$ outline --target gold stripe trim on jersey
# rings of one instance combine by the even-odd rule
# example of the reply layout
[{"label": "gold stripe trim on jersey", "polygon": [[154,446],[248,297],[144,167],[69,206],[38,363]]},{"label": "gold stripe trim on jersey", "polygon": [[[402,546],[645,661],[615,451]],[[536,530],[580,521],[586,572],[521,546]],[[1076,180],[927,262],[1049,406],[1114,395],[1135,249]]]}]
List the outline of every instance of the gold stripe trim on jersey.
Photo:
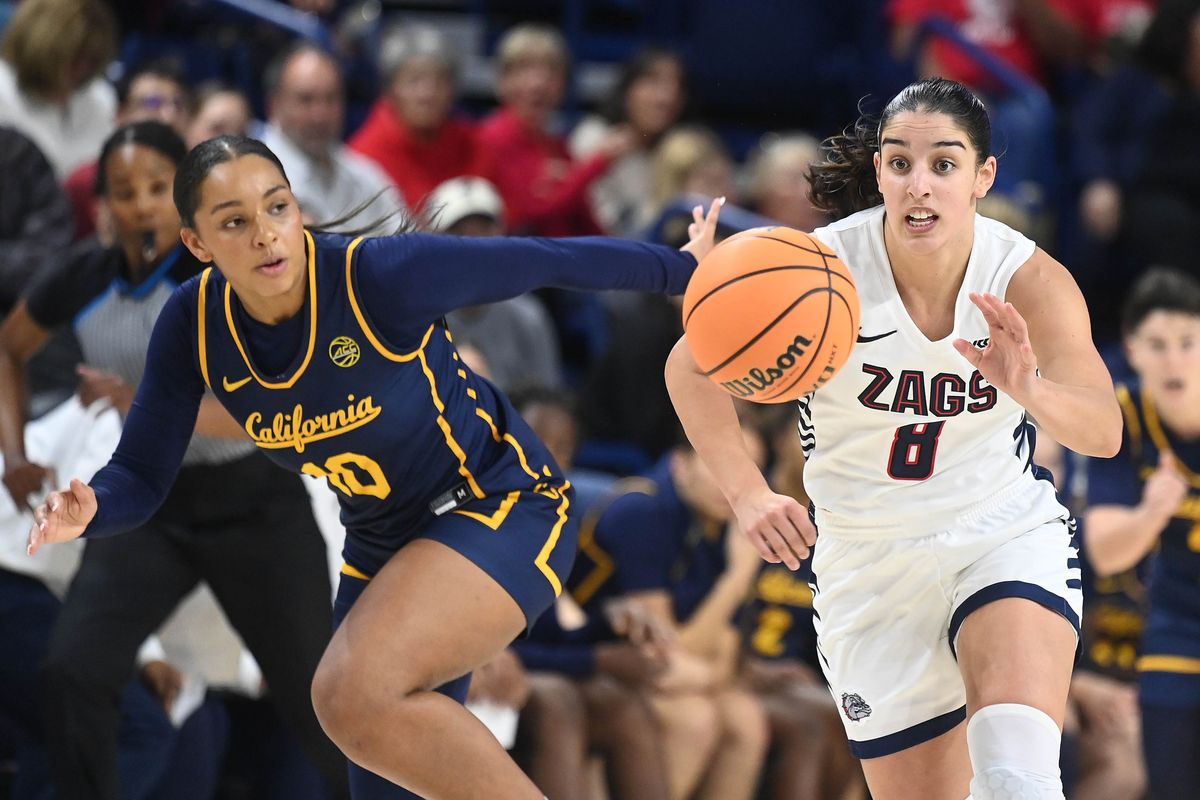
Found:
[{"label": "gold stripe trim on jersey", "polygon": [[1200,674],[1200,658],[1171,655],[1143,655],[1136,661],[1136,670],[1140,672],[1163,672],[1185,674]]},{"label": "gold stripe trim on jersey", "polygon": [[476,415],[485,421],[489,427],[494,440],[498,443],[507,442],[514,450],[521,466],[525,473],[535,480],[541,480],[542,476],[531,468],[523,449],[517,439],[507,432],[501,434],[498,429],[492,417],[484,410],[476,406]]},{"label": "gold stripe trim on jersey", "polygon": [[508,493],[495,512],[489,515],[465,509],[457,509],[453,513],[473,519],[496,531],[505,520],[513,507],[518,501],[521,493],[518,489]]},{"label": "gold stripe trim on jersey", "polygon": [[1192,488],[1200,488],[1200,475],[1188,468],[1174,452],[1169,443],[1158,416],[1152,397],[1147,389],[1143,388],[1141,394],[1142,409],[1145,419],[1147,432],[1150,438],[1160,453],[1170,455],[1178,472],[1186,479]]},{"label": "gold stripe trim on jersey", "polygon": [[212,389],[207,362],[207,344],[206,340],[207,316],[206,312],[207,298],[207,284],[212,272],[213,267],[208,267],[202,272],[199,283],[197,324],[198,352],[201,372],[205,385]]},{"label": "gold stripe trim on jersey", "polygon": [[594,511],[587,515],[581,527],[578,546],[581,553],[586,554],[593,562],[593,568],[572,592],[572,596],[579,605],[586,605],[615,572],[615,561],[595,540],[595,530],[600,514]]},{"label": "gold stripe trim on jersey", "polygon": [[544,489],[538,492],[553,499],[555,494],[559,495],[560,501],[557,512],[557,520],[544,544],[535,560],[535,564],[551,584],[557,598],[562,592],[562,582],[554,571],[549,565],[549,558],[556,546],[561,535],[561,531],[567,520],[567,511],[570,503],[567,491],[571,485],[569,481],[564,481],[563,485],[557,489]]},{"label": "gold stripe trim on jersey", "polygon": [[638,477],[633,477],[619,481],[602,503],[590,509],[581,524],[579,539],[579,550],[591,558],[595,566],[578,584],[572,591],[572,596],[579,605],[586,605],[616,570],[614,560],[596,541],[595,534],[598,523],[609,506],[620,497],[635,492],[650,496],[657,494],[657,486],[650,480]]},{"label": "gold stripe trim on jersey", "polygon": [[435,376],[429,365],[424,352],[435,326],[431,325],[427,330],[419,348],[414,353],[418,359],[429,384],[433,404],[437,413],[436,422],[438,426],[442,431],[447,445],[459,461],[459,472],[466,480],[472,492],[477,499],[482,499],[485,494],[467,465],[467,455],[457,441],[450,425],[445,416],[445,406],[439,395]]},{"label": "gold stripe trim on jersey", "polygon": [[353,274],[353,255],[358,246],[363,242],[364,237],[358,237],[352,241],[347,248],[345,264],[346,270],[346,288],[352,311],[365,336],[378,353],[389,360],[399,362],[408,362],[418,357],[418,353],[425,347],[428,342],[430,334],[435,326],[432,323],[424,335],[420,346],[417,350],[407,353],[397,353],[389,349],[377,336],[365,316],[357,299],[354,287]]},{"label": "gold stripe trim on jersey", "polygon": [[359,579],[369,581],[372,577],[358,569],[348,563],[344,562],[340,570],[342,574]]},{"label": "gold stripe trim on jersey", "polygon": [[306,354],[301,364],[290,378],[281,382],[270,382],[263,379],[254,368],[248,356],[247,351],[239,337],[234,321],[232,305],[232,286],[226,281],[224,301],[227,324],[234,342],[251,375],[260,386],[275,390],[290,389],[305,372],[314,352],[317,333],[317,312],[318,314],[315,243],[310,231],[304,230],[307,252],[307,270],[309,311],[309,337]]}]

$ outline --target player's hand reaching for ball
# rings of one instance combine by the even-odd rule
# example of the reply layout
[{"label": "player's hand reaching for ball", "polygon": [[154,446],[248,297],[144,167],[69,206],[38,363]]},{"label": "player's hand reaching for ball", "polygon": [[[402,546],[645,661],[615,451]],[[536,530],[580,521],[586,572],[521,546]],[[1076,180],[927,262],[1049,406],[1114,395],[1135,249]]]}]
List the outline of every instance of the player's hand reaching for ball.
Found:
[{"label": "player's hand reaching for ball", "polygon": [[43,544],[68,541],[79,537],[96,514],[98,505],[95,493],[91,487],[77,479],[72,479],[68,489],[50,493],[43,503],[34,510],[34,524],[29,533],[27,552],[33,556]]},{"label": "player's hand reaching for ball", "polygon": [[783,563],[791,570],[799,569],[801,561],[807,557],[816,540],[816,529],[803,506],[792,497],[775,493],[766,487],[739,499],[733,506],[738,525],[763,559],[771,563]]},{"label": "player's hand reaching for ball", "polygon": [[1030,341],[1026,322],[1012,304],[1004,302],[992,294],[971,292],[969,297],[982,313],[989,327],[989,343],[981,349],[964,339],[956,339],[953,344],[955,348],[988,382],[1020,403],[1028,396],[1036,378],[1037,360]]},{"label": "player's hand reaching for ball", "polygon": [[720,210],[725,202],[725,198],[721,197],[712,201],[707,214],[705,214],[702,206],[698,205],[693,208],[693,220],[688,227],[689,242],[679,249],[685,252],[689,252],[699,261],[712,250],[715,245],[715,237]]}]

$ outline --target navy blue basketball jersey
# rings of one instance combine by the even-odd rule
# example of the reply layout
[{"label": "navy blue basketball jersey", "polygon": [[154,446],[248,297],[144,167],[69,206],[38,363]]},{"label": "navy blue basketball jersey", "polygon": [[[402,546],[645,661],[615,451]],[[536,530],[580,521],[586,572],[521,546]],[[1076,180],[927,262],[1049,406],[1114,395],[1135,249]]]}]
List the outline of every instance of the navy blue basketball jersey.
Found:
[{"label": "navy blue basketball jersey", "polygon": [[[308,295],[303,346],[282,374],[269,376],[256,362],[246,344],[246,317],[228,282],[212,268],[201,275],[198,292],[198,358],[204,380],[266,456],[287,469],[324,478],[338,494],[347,531],[346,560],[352,567],[373,574],[399,546],[438,514],[451,513],[468,516],[497,530],[524,490],[563,490],[566,481],[550,455],[497,389],[463,365],[443,320],[429,323],[418,340],[401,347],[386,341],[366,317],[355,286],[356,251],[362,241],[308,235]],[[490,513],[473,510],[471,501],[489,497],[501,499]]]},{"label": "navy blue basketball jersey", "polygon": [[1116,504],[1134,506],[1139,503],[1144,482],[1157,468],[1160,452],[1173,454],[1177,467],[1189,483],[1190,493],[1162,533],[1150,588],[1150,601],[1153,607],[1167,607],[1200,616],[1200,441],[1183,441],[1162,424],[1150,393],[1136,384],[1117,386],[1117,392],[1125,421],[1124,440],[1120,453],[1112,459],[1089,461],[1088,505]]},{"label": "navy blue basketball jersey", "polygon": [[1146,604],[1146,589],[1139,569],[1131,569],[1118,575],[1101,577],[1095,576],[1085,584],[1085,603],[1087,611],[1083,619],[1081,666],[1120,680],[1132,680],[1135,676],[1135,670],[1145,624]]},{"label": "navy blue basketball jersey", "polygon": [[709,593],[726,566],[724,525],[697,519],[676,491],[669,467],[672,454],[668,453],[647,476],[627,479],[616,484],[612,495],[581,522],[579,554],[568,585],[573,597],[585,610],[597,609],[603,599],[641,591],[664,590],[670,593],[677,620],[686,621]]},{"label": "navy blue basketball jersey", "polygon": [[819,670],[813,621],[813,593],[809,583],[811,579],[811,559],[806,559],[795,573],[783,565],[765,563],[755,580],[750,601],[743,610],[742,628],[745,633],[744,646],[747,652],[764,659],[793,659],[801,661]]},{"label": "navy blue basketball jersey", "polygon": [[1154,558],[1149,555],[1135,566],[1116,575],[1100,576],[1091,568],[1088,553],[1089,545],[1086,526],[1077,520],[1077,536],[1080,543],[1082,577],[1086,612],[1082,620],[1081,667],[1127,682],[1136,677],[1136,663],[1140,651],[1148,607],[1148,584]]}]

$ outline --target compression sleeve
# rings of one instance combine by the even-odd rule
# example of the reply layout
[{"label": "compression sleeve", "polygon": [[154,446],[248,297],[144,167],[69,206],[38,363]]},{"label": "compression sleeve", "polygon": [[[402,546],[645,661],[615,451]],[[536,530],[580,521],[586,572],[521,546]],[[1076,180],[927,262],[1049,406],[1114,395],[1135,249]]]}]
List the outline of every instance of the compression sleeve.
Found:
[{"label": "compression sleeve", "polygon": [[456,308],[500,301],[543,287],[589,290],[635,290],[681,295],[697,263],[691,254],[663,246],[604,237],[563,238],[463,237],[413,233],[365,240],[356,253],[356,289],[372,320],[387,337],[400,341]]},{"label": "compression sleeve", "polygon": [[148,520],[162,503],[175,478],[193,433],[204,386],[193,351],[196,299],[196,281],[191,281],[175,291],[164,307],[156,323],[150,340],[145,371],[134,401],[124,423],[121,439],[109,463],[94,476],[90,484],[97,494],[98,512],[83,535],[91,537],[111,535],[134,528]]}]

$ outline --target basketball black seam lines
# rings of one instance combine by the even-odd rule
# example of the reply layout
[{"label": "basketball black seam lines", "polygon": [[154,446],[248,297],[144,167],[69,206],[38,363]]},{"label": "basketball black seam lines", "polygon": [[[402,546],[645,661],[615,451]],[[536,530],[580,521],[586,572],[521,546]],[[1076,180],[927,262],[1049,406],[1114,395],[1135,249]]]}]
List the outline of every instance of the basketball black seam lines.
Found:
[{"label": "basketball black seam lines", "polygon": [[824,260],[833,255],[826,253],[818,247],[811,249],[787,240],[763,234],[755,234],[746,238],[761,238],[782,243],[812,254],[820,255]]},{"label": "basketball black seam lines", "polygon": [[827,309],[825,327],[815,348],[813,357],[805,368],[792,381],[767,395],[763,395],[761,399],[768,400],[777,397],[791,388],[802,379],[812,367],[827,336],[831,315],[832,297],[836,295],[843,303],[849,313],[851,305],[839,291],[829,288],[829,305]]},{"label": "basketball black seam lines", "polygon": [[821,338],[817,340],[816,347],[811,348],[812,357],[810,357],[808,364],[788,383],[762,396],[763,401],[770,401],[798,384],[815,364],[817,359],[824,347],[824,343],[829,336],[829,326],[830,320],[833,316],[833,300],[835,294],[846,306],[846,311],[850,311],[850,305],[837,289],[833,289],[833,281],[827,277],[834,274],[833,270],[826,270],[826,274],[828,283],[826,299],[826,315],[824,325],[821,330]]},{"label": "basketball black seam lines", "polygon": [[797,298],[786,308],[736,351],[719,364],[704,372],[704,376],[711,376],[722,369],[741,355],[773,328],[775,324],[785,317],[806,298],[814,294],[823,292],[827,293],[831,290],[827,287],[818,287],[809,290]]},{"label": "basketball black seam lines", "polygon": [[817,249],[822,259],[827,279],[827,306],[824,318],[824,324],[820,338],[815,347],[810,350],[812,355],[808,364],[798,374],[795,378],[784,386],[762,396],[762,400],[771,400],[778,397],[798,383],[814,365],[817,358],[822,352],[823,345],[827,337],[830,324],[832,307],[832,297],[835,293],[846,305],[849,312],[849,304],[838,290],[832,288],[832,275],[837,274],[828,268],[828,258],[824,252]]},{"label": "basketball black seam lines", "polygon": [[692,316],[706,300],[724,288],[740,281],[759,275],[777,271],[793,270],[808,271],[823,271],[836,275],[849,283],[847,278],[839,273],[833,272],[826,266],[806,265],[779,265],[781,266],[770,267],[743,274],[722,283],[711,289],[698,300],[689,311],[683,322],[685,330]]}]

